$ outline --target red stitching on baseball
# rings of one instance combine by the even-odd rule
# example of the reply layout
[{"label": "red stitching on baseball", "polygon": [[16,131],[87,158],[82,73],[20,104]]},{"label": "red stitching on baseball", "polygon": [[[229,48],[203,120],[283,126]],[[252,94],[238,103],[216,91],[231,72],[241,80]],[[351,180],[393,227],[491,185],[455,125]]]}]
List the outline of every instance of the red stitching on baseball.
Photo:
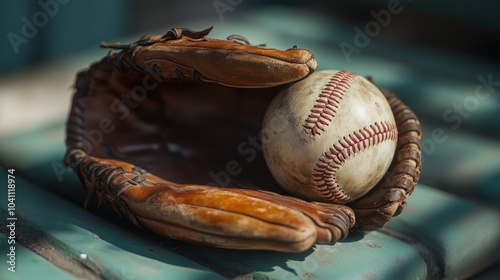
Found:
[{"label": "red stitching on baseball", "polygon": [[389,140],[397,140],[398,133],[396,124],[386,121],[379,123],[375,123],[358,131],[355,131],[339,140],[337,144],[333,144],[323,155],[317,162],[313,174],[313,180],[316,182],[318,190],[324,197],[335,202],[347,202],[351,200],[351,197],[343,192],[339,186],[336,179],[336,172],[344,163],[347,159],[356,153],[370,146]]},{"label": "red stitching on baseball", "polygon": [[327,126],[335,115],[336,110],[339,106],[340,100],[342,99],[345,92],[354,81],[354,79],[359,75],[347,71],[341,70],[331,77],[330,81],[324,86],[313,107],[310,111],[311,112],[305,122],[306,122],[304,126],[306,134],[318,135],[325,130],[323,126]]}]

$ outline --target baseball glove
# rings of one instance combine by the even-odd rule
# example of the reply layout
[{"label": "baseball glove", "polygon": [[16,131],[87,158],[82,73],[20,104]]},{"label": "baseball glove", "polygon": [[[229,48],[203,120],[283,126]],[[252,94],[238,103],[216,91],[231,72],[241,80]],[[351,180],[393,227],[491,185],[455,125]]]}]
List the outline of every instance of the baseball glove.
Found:
[{"label": "baseball glove", "polygon": [[242,36],[231,36],[226,40],[205,38],[212,28],[198,32],[185,29],[173,28],[162,36],[144,36],[132,44],[102,43],[103,47],[119,49],[77,74],[76,89],[67,123],[66,164],[72,167],[89,193],[86,203],[96,198],[135,224],[167,237],[209,246],[240,249],[260,249],[291,252],[305,251],[315,243],[332,244],[346,237],[353,230],[373,230],[381,227],[404,208],[405,202],[417,183],[421,166],[420,155],[420,126],[415,114],[393,94],[383,90],[395,115],[399,131],[399,138],[395,157],[387,174],[371,192],[348,206],[308,201],[286,195],[277,185],[267,168],[261,152],[260,131],[262,119],[268,104],[276,93],[286,85],[307,77],[316,68],[316,61],[311,52],[295,47],[283,50],[251,45]]}]

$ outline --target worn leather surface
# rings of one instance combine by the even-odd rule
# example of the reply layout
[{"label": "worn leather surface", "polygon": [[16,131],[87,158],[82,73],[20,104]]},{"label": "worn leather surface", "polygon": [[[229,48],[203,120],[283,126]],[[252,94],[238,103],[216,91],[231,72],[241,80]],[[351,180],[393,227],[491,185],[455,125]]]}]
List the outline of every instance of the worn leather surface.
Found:
[{"label": "worn leather surface", "polygon": [[67,124],[67,152],[66,163],[73,168],[89,193],[89,199],[96,197],[136,224],[168,237],[210,246],[240,249],[264,249],[280,251],[304,251],[316,243],[332,244],[348,235],[349,230],[372,230],[381,227],[402,210],[418,179],[420,170],[420,126],[414,113],[391,93],[384,91],[394,112],[399,131],[398,147],[392,166],[380,183],[367,195],[347,206],[312,202],[290,197],[279,188],[267,169],[261,151],[259,136],[262,118],[269,102],[280,89],[290,83],[307,77],[317,65],[311,51],[293,48],[282,51],[265,47],[249,45],[240,40],[206,39],[209,30],[198,32],[182,29],[173,29],[162,36],[144,36],[138,41],[129,45],[107,44],[103,46],[122,50],[110,54],[78,74],[73,102]]}]

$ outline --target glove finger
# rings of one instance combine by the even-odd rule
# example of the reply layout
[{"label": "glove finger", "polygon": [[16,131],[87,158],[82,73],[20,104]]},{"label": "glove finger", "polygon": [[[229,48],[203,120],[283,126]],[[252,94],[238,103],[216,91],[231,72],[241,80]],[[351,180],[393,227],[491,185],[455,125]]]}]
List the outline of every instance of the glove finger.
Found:
[{"label": "glove finger", "polygon": [[[68,153],[67,163],[77,169],[83,184],[94,195],[136,224],[141,225],[161,235],[181,240],[210,246],[239,249],[261,249],[291,252],[304,251],[311,247],[317,239],[317,231],[313,221],[297,209],[272,201],[272,196],[256,191],[249,191],[242,193],[237,189],[222,189],[199,185],[180,185],[164,180],[130,164],[116,160],[108,160],[92,157],[79,150],[73,150]],[[254,192],[254,195],[246,195]]]},{"label": "glove finger", "polygon": [[[126,193],[122,194],[123,199],[134,213],[139,222],[160,234],[175,238],[200,244],[227,248],[250,249],[264,249],[282,251],[303,251],[311,247],[316,239],[316,230],[311,220],[297,211],[288,207],[265,200],[242,195],[231,191],[194,185],[188,185],[175,190],[165,189],[152,194],[148,200],[140,203],[130,199]],[[190,236],[186,240],[185,233],[190,231]]]},{"label": "glove finger", "polygon": [[313,221],[318,232],[316,243],[323,244],[333,244],[347,237],[349,230],[355,223],[355,216],[353,211],[348,206],[314,202],[309,202],[293,197],[265,191],[255,192],[243,189],[235,190],[247,196],[264,195],[269,196],[272,200],[276,202],[298,210],[307,216]]},{"label": "glove finger", "polygon": [[[254,88],[273,87],[300,80],[313,72],[317,65],[315,58],[309,50],[294,48],[286,50],[280,50],[259,46],[248,45],[226,40],[205,38],[206,30],[198,32],[188,31],[184,29],[175,28],[162,36],[147,36],[132,44],[115,46],[123,50],[118,53],[110,53],[108,57],[102,61],[113,67],[126,72],[130,69],[138,73],[146,74],[166,80],[183,80],[211,82],[232,87],[247,88]],[[103,44],[104,47],[114,46],[110,44]]]}]

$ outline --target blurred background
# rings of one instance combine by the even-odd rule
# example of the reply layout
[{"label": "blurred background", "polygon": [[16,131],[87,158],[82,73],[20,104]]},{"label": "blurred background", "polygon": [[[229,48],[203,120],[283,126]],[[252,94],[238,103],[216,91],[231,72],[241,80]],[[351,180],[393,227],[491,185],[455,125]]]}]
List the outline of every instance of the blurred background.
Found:
[{"label": "blurred background", "polygon": [[[4,38],[1,42],[2,61],[0,71],[5,72],[15,71],[37,63],[94,47],[102,40],[110,41],[129,36],[170,28],[181,23],[193,26],[197,23],[204,22],[216,25],[229,25],[241,16],[264,7],[280,6],[301,11],[307,14],[315,13],[319,16],[342,22],[346,25],[361,26],[374,19],[369,11],[386,9],[391,2],[400,4],[402,15],[395,15],[376,37],[392,43],[432,50],[464,57],[498,63],[500,58],[497,46],[500,44],[499,5],[496,1],[482,1],[480,5],[472,1],[423,1],[402,0],[398,1],[377,0],[373,1],[266,1],[226,0],[158,1],[154,0],[136,1],[126,1],[112,0],[103,2],[95,0],[86,1],[54,0],[52,1],[8,1],[3,4],[0,30]],[[28,36],[23,36],[23,29],[27,21],[34,26],[35,32],[28,27],[25,31]],[[26,40],[18,38],[10,33],[18,35]],[[255,29],[264,28],[256,24]],[[365,51],[372,51],[369,45]],[[291,29],[298,27],[291,25]]]},{"label": "blurred background", "polygon": [[424,127],[423,152],[424,167],[420,182],[433,188],[498,210],[500,197],[500,2],[491,0],[481,1],[423,1],[413,0],[335,1],[192,0],[154,1],[42,0],[38,1],[3,1],[0,11],[0,165],[7,168],[15,167],[28,180],[79,205],[82,196],[65,187],[69,182],[77,184],[74,176],[61,165],[64,154],[64,123],[68,112],[75,73],[105,55],[107,51],[98,47],[101,41],[129,43],[146,34],[162,34],[174,26],[199,30],[214,26],[211,37],[223,38],[235,33],[246,37],[254,44],[266,43],[270,47],[285,49],[294,45],[311,50],[319,61],[318,69],[344,69],[373,77],[377,84],[393,91],[418,114]]}]

